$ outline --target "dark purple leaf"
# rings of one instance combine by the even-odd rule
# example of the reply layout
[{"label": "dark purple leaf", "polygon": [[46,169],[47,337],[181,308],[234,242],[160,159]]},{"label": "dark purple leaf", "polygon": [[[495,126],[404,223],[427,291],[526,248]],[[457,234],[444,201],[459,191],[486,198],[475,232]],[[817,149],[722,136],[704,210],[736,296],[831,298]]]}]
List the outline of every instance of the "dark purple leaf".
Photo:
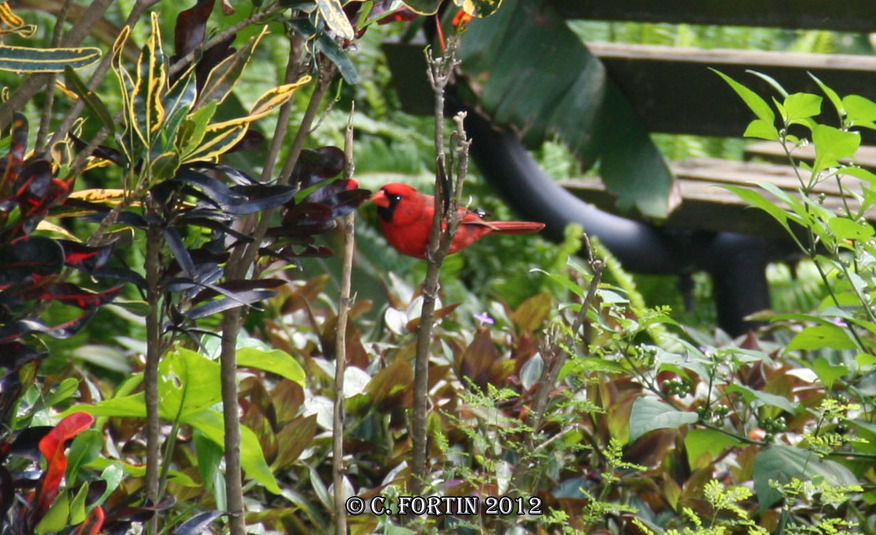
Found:
[{"label": "dark purple leaf", "polygon": [[254,303],[261,302],[276,296],[276,292],[264,290],[251,290],[253,291],[236,292],[233,298],[227,297],[198,306],[189,311],[186,315],[189,320],[194,320],[210,316],[226,310],[237,308],[241,306],[248,306]]},{"label": "dark purple leaf", "polygon": [[[0,367],[6,368],[16,371],[25,364],[32,361],[44,358],[47,354],[36,350],[19,342],[13,342],[0,345]],[[6,391],[0,383],[0,392]]]},{"label": "dark purple leaf", "polygon": [[251,127],[238,142],[225,152],[227,153],[236,152],[242,152],[255,149],[264,144],[266,138],[262,133],[252,127]]},{"label": "dark purple leaf", "polygon": [[14,502],[16,498],[12,475],[5,466],[0,466],[0,518],[5,519],[7,518],[7,514]]},{"label": "dark purple leaf", "polygon": [[97,247],[88,246],[82,243],[66,240],[57,240],[63,248],[65,265],[75,268],[87,273],[96,268],[102,267],[110,258],[115,246],[115,242],[109,243],[105,245]]},{"label": "dark purple leaf", "polygon": [[24,295],[27,299],[33,299],[45,301],[53,300],[83,309],[89,309],[101,306],[111,302],[118,296],[121,291],[122,287],[117,287],[98,293],[89,292],[71,283],[54,283],[30,292],[25,292]]},{"label": "dark purple leaf", "polygon": [[53,428],[53,426],[34,426],[22,430],[15,438],[8,454],[29,459],[34,462],[39,462],[41,455],[39,448],[39,443]]},{"label": "dark purple leaf", "polygon": [[[92,156],[112,162],[122,167],[126,166],[128,162],[125,156],[121,152],[114,148],[101,145],[98,145],[92,153]],[[88,144],[84,141],[72,134],[68,134],[72,141],[75,147],[79,150],[85,149]]]},{"label": "dark purple leaf", "polygon": [[163,233],[166,241],[173,255],[183,272],[190,277],[195,277],[197,271],[189,253],[182,240],[178,232],[172,228],[163,228]]},{"label": "dark purple leaf", "polygon": [[48,326],[43,323],[36,320],[20,320],[1,326],[0,327],[0,344],[12,342],[25,335],[30,334],[46,334],[58,339],[66,339],[77,333],[90,319],[94,314],[95,310],[93,309],[73,320],[69,321],[56,326]]},{"label": "dark purple leaf", "polygon": [[207,532],[210,525],[217,519],[227,514],[221,511],[205,511],[195,515],[184,522],[178,525],[174,531],[175,535],[194,535]]},{"label": "dark purple leaf", "polygon": [[203,43],[206,35],[206,24],[209,17],[213,10],[214,4],[214,0],[200,0],[191,8],[180,12],[177,19],[175,29],[175,54],[180,57],[187,54]]},{"label": "dark purple leaf", "polygon": [[242,215],[256,212],[278,207],[283,205],[292,200],[295,194],[295,190],[289,186],[263,185],[256,185],[234,186],[231,189],[237,193],[243,195],[248,199],[246,203],[240,206],[234,211],[234,215]]},{"label": "dark purple leaf", "polygon": [[25,236],[5,245],[0,246],[0,289],[15,285],[19,285],[36,278],[52,276],[60,273],[64,263],[64,253],[62,247],[56,241],[49,238],[37,236]]},{"label": "dark purple leaf", "polygon": [[137,273],[127,268],[103,267],[92,270],[89,274],[99,279],[111,279],[126,282],[133,284],[139,288],[145,288],[146,284],[145,279]]}]

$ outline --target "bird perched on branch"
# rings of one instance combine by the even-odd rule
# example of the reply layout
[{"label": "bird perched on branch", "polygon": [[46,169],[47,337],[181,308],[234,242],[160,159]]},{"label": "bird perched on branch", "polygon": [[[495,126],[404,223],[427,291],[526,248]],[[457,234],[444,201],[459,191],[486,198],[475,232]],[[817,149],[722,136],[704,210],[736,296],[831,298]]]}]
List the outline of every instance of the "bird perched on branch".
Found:
[{"label": "bird perched on branch", "polygon": [[[434,197],[420,192],[406,184],[392,183],[384,186],[369,199],[376,204],[382,228],[387,241],[400,253],[420,259],[425,258],[434,216]],[[459,210],[461,218],[457,233],[448,252],[453,253],[465,248],[488,234],[525,234],[536,233],[544,227],[544,223],[517,221],[486,221],[478,214],[460,206]]]}]

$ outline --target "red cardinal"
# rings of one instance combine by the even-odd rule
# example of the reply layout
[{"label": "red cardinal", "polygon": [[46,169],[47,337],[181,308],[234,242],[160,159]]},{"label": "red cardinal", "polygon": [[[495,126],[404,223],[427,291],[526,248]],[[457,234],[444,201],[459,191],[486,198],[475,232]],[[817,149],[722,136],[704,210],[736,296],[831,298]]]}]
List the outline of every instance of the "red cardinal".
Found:
[{"label": "red cardinal", "polygon": [[[406,184],[392,183],[384,186],[369,199],[377,205],[382,227],[387,241],[400,253],[424,260],[434,216],[434,196],[423,194]],[[507,221],[485,221],[477,214],[460,206],[459,210],[462,217],[457,233],[448,252],[454,253],[467,247],[484,236],[492,233],[515,234],[528,234],[540,231],[545,225],[537,222]]]}]

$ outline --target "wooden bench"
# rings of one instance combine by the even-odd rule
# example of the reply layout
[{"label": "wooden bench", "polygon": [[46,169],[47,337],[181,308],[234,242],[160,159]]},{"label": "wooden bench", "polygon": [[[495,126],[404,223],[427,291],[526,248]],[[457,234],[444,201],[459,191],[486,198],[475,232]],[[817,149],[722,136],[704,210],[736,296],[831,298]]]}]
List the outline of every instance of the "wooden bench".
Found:
[{"label": "wooden bench", "polygon": [[[787,238],[786,232],[766,213],[752,208],[731,191],[723,187],[727,185],[755,187],[754,182],[768,182],[785,191],[796,195],[800,187],[800,182],[791,167],[785,164],[754,162],[740,162],[714,158],[695,158],[671,163],[670,168],[676,177],[680,196],[682,201],[665,222],[666,228],[686,230],[728,231],[777,238]],[[615,199],[605,188],[598,176],[563,181],[564,187],[588,202],[608,212],[614,211]],[[842,199],[836,180],[825,180],[815,185],[814,193],[825,195],[824,206],[836,212],[843,210],[845,201],[853,211],[861,206],[853,199]],[[844,187],[860,190],[861,180],[846,176],[843,180]],[[876,208],[865,214],[871,221],[876,221]],[[775,204],[783,206],[777,199]]]}]

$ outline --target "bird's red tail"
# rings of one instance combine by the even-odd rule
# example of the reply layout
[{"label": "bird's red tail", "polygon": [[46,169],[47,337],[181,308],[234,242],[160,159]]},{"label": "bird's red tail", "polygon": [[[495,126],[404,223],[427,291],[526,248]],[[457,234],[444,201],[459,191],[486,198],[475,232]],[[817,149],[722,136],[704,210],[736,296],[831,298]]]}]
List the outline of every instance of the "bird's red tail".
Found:
[{"label": "bird's red tail", "polygon": [[520,221],[488,221],[489,226],[493,228],[493,232],[504,234],[525,234],[536,233],[543,229],[545,225],[545,223]]}]

